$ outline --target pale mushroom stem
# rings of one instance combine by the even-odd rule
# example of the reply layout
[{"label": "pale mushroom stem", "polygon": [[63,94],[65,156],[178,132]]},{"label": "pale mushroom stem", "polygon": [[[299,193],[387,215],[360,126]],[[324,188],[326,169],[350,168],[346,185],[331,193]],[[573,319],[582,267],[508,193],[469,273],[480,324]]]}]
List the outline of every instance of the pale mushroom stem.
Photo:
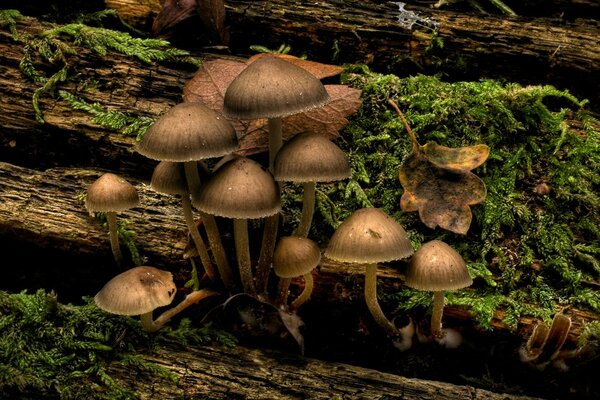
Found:
[{"label": "pale mushroom stem", "polygon": [[248,233],[248,226],[247,219],[234,219],[234,236],[239,272],[245,294],[256,295],[256,290],[252,272]]},{"label": "pale mushroom stem", "polygon": [[283,309],[287,308],[287,302],[289,291],[289,287],[293,278],[280,278],[278,286],[278,295],[275,304],[279,307]]},{"label": "pale mushroom stem", "polygon": [[[225,252],[214,216],[200,211],[201,218],[205,227],[209,243],[214,256],[221,279],[227,289],[231,292],[235,292],[235,285],[232,278],[232,273]],[[184,162],[184,167],[186,179],[188,185],[188,189],[192,197],[200,191],[200,178],[197,167],[197,161]]]},{"label": "pale mushroom stem", "polygon": [[182,197],[182,203],[185,220],[190,234],[198,252],[205,271],[208,276],[211,280],[215,281],[217,278],[211,259],[205,244],[199,232],[193,216],[192,208],[190,198],[188,194],[184,194]]},{"label": "pale mushroom stem", "polygon": [[304,288],[300,295],[291,303],[290,308],[292,310],[296,310],[303,304],[310,299],[313,289],[314,285],[314,281],[311,271],[303,275],[304,283]]},{"label": "pale mushroom stem", "polygon": [[377,264],[366,264],[364,296],[367,306],[375,321],[389,334],[393,336],[398,336],[399,332],[395,325],[385,316],[378,302],[377,293],[377,277],[376,273],[377,269]]},{"label": "pale mushroom stem", "polygon": [[301,217],[297,231],[298,236],[308,237],[314,213],[315,204],[315,200],[316,182],[303,182],[303,205]]},{"label": "pale mushroom stem", "polygon": [[153,311],[140,315],[140,321],[143,329],[148,332],[156,332],[161,328],[175,316],[190,306],[205,298],[218,294],[219,293],[208,289],[199,289],[201,290],[196,290],[190,293],[177,305],[165,311],[155,320],[152,318]]},{"label": "pale mushroom stem", "polygon": [[443,337],[442,324],[442,318],[445,300],[444,291],[434,291],[433,294],[433,307],[431,319],[431,333],[434,338],[439,338]]},{"label": "pale mushroom stem", "polygon": [[107,212],[106,214],[109,232],[110,243],[113,256],[117,264],[121,266],[123,262],[123,257],[120,248],[118,234],[117,221],[116,216],[116,212]]},{"label": "pale mushroom stem", "polygon": [[273,172],[274,160],[276,156],[282,145],[283,140],[282,137],[282,118],[268,118],[269,142],[269,171]]}]

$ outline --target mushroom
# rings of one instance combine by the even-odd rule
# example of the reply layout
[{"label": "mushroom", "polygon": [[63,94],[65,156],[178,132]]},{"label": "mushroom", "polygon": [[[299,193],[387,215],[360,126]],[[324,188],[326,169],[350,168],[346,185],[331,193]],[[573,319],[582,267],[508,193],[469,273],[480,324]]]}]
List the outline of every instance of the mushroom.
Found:
[{"label": "mushroom", "polygon": [[136,188],[124,179],[112,173],[107,172],[102,175],[87,188],[87,193],[85,202],[85,206],[89,213],[98,212],[102,212],[106,213],[111,249],[115,260],[118,265],[122,265],[123,259],[119,244],[118,232],[116,216],[118,212],[124,211],[137,206],[140,202]]},{"label": "mushroom", "polygon": [[[234,127],[227,119],[199,102],[183,102],[174,106],[148,129],[136,146],[136,150],[141,154],[149,158],[161,161],[183,162],[184,166],[186,179],[190,194],[193,199],[200,187],[200,177],[197,167],[197,162],[205,159],[227,155],[238,149],[239,145]],[[233,290],[232,274],[221,240],[217,224],[213,216],[200,213],[205,226],[208,238],[221,278],[228,289]]]},{"label": "mushroom", "polygon": [[316,182],[327,182],[345,179],[351,177],[351,169],[347,155],[336,145],[324,135],[312,132],[305,132],[295,136],[281,147],[275,158],[273,172],[276,181],[289,181],[303,184],[303,204],[300,222],[296,232],[297,235],[307,237],[310,229],[314,212]]},{"label": "mushroom", "polygon": [[256,294],[256,290],[252,270],[248,234],[248,219],[264,218],[278,213],[281,208],[281,201],[277,185],[270,173],[262,168],[259,163],[249,158],[240,156],[233,158],[220,166],[201,188],[197,197],[192,200],[195,207],[207,214],[233,219],[236,254],[241,281],[245,292],[252,295]]},{"label": "mushroom", "polygon": [[171,304],[175,296],[177,289],[171,273],[151,266],[138,266],[117,275],[107,282],[94,297],[95,304],[104,311],[119,315],[139,315],[142,328],[148,332],[155,332],[163,326],[174,316],[193,304],[207,297],[218,293],[204,289],[191,292],[186,298],[174,307],[164,312],[154,321],[153,316],[153,310]]},{"label": "mushroom", "polygon": [[[328,103],[331,99],[325,87],[319,79],[301,67],[275,56],[264,56],[252,62],[234,78],[227,88],[224,97],[224,105],[223,112],[225,116],[242,120],[268,118],[269,171],[273,172],[274,159],[282,144],[282,118],[291,115],[307,111]],[[279,214],[266,219],[263,236],[261,252],[256,270],[257,286],[261,292],[266,292],[270,268],[277,235]]]},{"label": "mushroom", "polygon": [[405,276],[405,285],[415,289],[433,292],[433,307],[431,319],[431,335],[438,341],[444,338],[442,327],[442,319],[444,304],[444,292],[469,287],[473,282],[467,270],[465,262],[461,255],[445,242],[438,240],[431,240],[420,247],[411,258]]},{"label": "mushroom", "polygon": [[211,259],[205,244],[199,232],[193,216],[192,207],[185,175],[183,163],[167,161],[161,161],[154,169],[151,180],[151,187],[155,190],[162,193],[177,195],[181,197],[182,206],[184,217],[188,230],[197,250],[205,271],[211,280],[216,281],[216,276]]},{"label": "mushroom", "polygon": [[278,290],[278,296],[275,303],[282,308],[287,308],[288,289],[293,278],[299,277],[303,277],[304,281],[304,288],[300,295],[294,300],[290,306],[290,310],[296,310],[310,298],[313,288],[313,281],[312,272],[319,263],[321,259],[321,251],[317,244],[313,241],[307,238],[299,236],[285,236],[280,238],[275,248],[273,258],[273,267],[276,275],[280,278]]},{"label": "mushroom", "polygon": [[386,332],[394,337],[398,337],[401,333],[391,321],[387,319],[378,302],[377,295],[377,279],[376,272],[378,263],[398,260],[410,257],[413,253],[412,245],[403,227],[382,210],[378,208],[362,208],[355,211],[341,223],[331,238],[324,253],[325,257],[335,261],[366,265],[364,295],[367,306],[374,319]]}]

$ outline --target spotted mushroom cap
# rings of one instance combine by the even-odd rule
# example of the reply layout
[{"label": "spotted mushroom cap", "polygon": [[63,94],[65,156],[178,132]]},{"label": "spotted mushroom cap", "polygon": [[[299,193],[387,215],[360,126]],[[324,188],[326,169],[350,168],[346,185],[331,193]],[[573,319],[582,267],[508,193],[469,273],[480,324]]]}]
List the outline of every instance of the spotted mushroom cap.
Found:
[{"label": "spotted mushroom cap", "polygon": [[415,289],[429,291],[448,291],[455,290],[470,286],[473,282],[467,270],[465,262],[461,255],[449,245],[442,241],[438,240],[431,240],[420,247],[411,258],[405,276],[405,281],[406,285]]},{"label": "spotted mushroom cap", "polygon": [[301,67],[275,56],[266,56],[252,62],[230,83],[225,92],[223,114],[229,117],[241,119],[276,118],[299,113],[324,105],[330,101],[330,97],[321,81],[316,77]]},{"label": "spotted mushroom cap", "polygon": [[193,205],[198,209],[209,214],[228,218],[241,219],[253,219],[266,217],[278,213],[281,208],[281,201],[278,186],[271,174],[267,171],[257,162],[249,158],[242,156],[233,158],[220,166],[206,182],[202,185],[198,194],[192,200]]},{"label": "spotted mushroom cap", "polygon": [[275,274],[281,278],[289,278],[300,277],[316,268],[321,259],[321,253],[320,249],[316,243],[310,239],[300,236],[283,236],[278,241],[274,251],[273,260],[273,266]]},{"label": "spotted mushroom cap", "polygon": [[124,211],[137,206],[140,202],[138,193],[135,187],[129,182],[115,174],[107,172],[102,175],[88,187],[85,202],[86,209],[90,212],[117,212]]},{"label": "spotted mushroom cap", "polygon": [[324,256],[335,261],[354,263],[374,263],[385,262],[407,258],[413,254],[412,245],[404,229],[401,225],[379,208],[363,208],[355,211],[341,223],[332,236],[325,251]]},{"label": "spotted mushroom cap", "polygon": [[124,315],[141,315],[152,311],[157,308],[168,305],[173,301],[176,291],[176,287],[171,272],[148,266],[138,266],[117,275],[107,282],[104,286],[96,295],[94,299],[97,306],[105,311],[115,314]]},{"label": "spotted mushroom cap", "polygon": [[351,177],[351,170],[347,154],[342,150],[325,135],[312,132],[305,132],[297,135],[283,145],[275,157],[273,173],[276,181],[305,182],[325,182],[342,180]]},{"label": "spotted mushroom cap", "polygon": [[176,105],[163,115],[147,130],[142,138],[136,145],[137,152],[151,159],[181,162],[200,160],[226,155],[238,149],[239,145],[235,129],[231,123],[223,116],[199,102],[184,102]]}]

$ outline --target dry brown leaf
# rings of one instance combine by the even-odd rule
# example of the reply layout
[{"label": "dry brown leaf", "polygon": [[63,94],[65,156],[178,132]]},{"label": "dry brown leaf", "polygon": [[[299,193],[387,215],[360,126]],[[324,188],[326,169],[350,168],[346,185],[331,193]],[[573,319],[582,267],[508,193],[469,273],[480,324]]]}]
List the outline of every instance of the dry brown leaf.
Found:
[{"label": "dry brown leaf", "polygon": [[471,146],[466,146],[458,148],[452,148],[432,143],[428,143],[421,147],[421,150],[430,162],[438,167],[451,170],[460,171],[469,171],[479,166],[485,162],[489,155],[489,146],[482,144]]},{"label": "dry brown leaf", "polygon": [[160,11],[154,20],[151,30],[154,35],[160,35],[165,32],[168,31],[184,20],[196,15],[196,0],[165,0]]},{"label": "dry brown leaf", "polygon": [[[302,113],[282,118],[283,139],[287,140],[299,133],[308,130],[325,134],[332,139],[339,137],[339,131],[349,123],[347,117],[354,113],[361,106],[360,90],[344,85],[324,85],[332,100],[328,104]],[[223,101],[226,89],[236,76],[246,67],[247,63],[228,59],[218,59],[204,62],[192,79],[187,82],[183,89],[183,101],[198,101],[202,102],[215,111],[221,113],[223,109]],[[230,120],[233,124],[240,139],[240,149],[238,153],[245,155],[253,154],[268,150],[268,128],[266,119],[258,119],[256,120]]]}]

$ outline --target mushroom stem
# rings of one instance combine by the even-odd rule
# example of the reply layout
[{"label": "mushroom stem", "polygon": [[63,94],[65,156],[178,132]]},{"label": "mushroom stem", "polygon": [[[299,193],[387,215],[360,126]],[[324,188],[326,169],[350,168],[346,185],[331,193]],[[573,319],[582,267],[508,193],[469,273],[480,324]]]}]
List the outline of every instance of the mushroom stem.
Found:
[{"label": "mushroom stem", "polygon": [[290,308],[292,310],[296,310],[303,304],[310,299],[313,289],[314,285],[314,281],[311,271],[303,275],[304,283],[304,288],[300,295],[291,303]]},{"label": "mushroom stem", "polygon": [[192,196],[198,193],[201,184],[197,161],[189,161],[182,163],[184,164],[184,168],[188,189]]},{"label": "mushroom stem", "polygon": [[444,295],[444,291],[434,291],[433,294],[433,307],[431,319],[431,333],[434,338],[439,338],[443,337],[442,324],[442,318],[444,306],[445,299]]},{"label": "mushroom stem", "polygon": [[273,166],[275,157],[277,153],[280,149],[282,145],[282,118],[268,118],[269,142],[269,171],[273,172]]},{"label": "mushroom stem", "polygon": [[365,284],[364,295],[367,306],[375,321],[389,334],[396,337],[399,333],[396,327],[384,314],[378,302],[377,293],[377,277],[376,273],[377,269],[377,264],[367,264],[365,274]]},{"label": "mushroom stem", "polygon": [[274,214],[274,215],[266,217],[264,225],[262,242],[260,254],[256,269],[256,285],[259,295],[264,294],[266,297],[267,291],[269,274],[271,267],[274,249],[276,244],[276,240],[279,222],[279,213]]},{"label": "mushroom stem", "polygon": [[154,321],[154,325],[159,329],[172,319],[173,317],[181,312],[190,306],[206,298],[219,294],[218,292],[208,289],[199,289],[201,290],[196,290],[190,293],[179,303],[175,306],[165,311]]},{"label": "mushroom stem", "polygon": [[303,205],[301,217],[297,231],[297,235],[305,237],[308,237],[314,213],[315,204],[315,200],[316,182],[303,182]]},{"label": "mushroom stem", "polygon": [[287,302],[289,291],[289,287],[293,278],[280,278],[278,286],[278,296],[275,304],[279,307],[283,308],[283,309],[287,308]]},{"label": "mushroom stem", "polygon": [[140,320],[142,328],[147,332],[154,332],[161,328],[157,325],[153,319],[152,312],[151,310],[150,312],[146,313],[140,315]]},{"label": "mushroom stem", "polygon": [[120,266],[122,265],[123,259],[119,244],[117,223],[116,216],[116,212],[111,211],[106,213],[107,220],[109,232],[110,243],[113,256],[117,264]]},{"label": "mushroom stem", "polygon": [[188,194],[181,195],[184,216],[191,237],[197,249],[205,271],[211,280],[215,281],[217,278],[211,259],[205,244],[198,230],[198,228],[194,220],[190,198]]},{"label": "mushroom stem", "polygon": [[200,215],[203,221],[212,252],[215,258],[215,260],[221,279],[226,287],[231,293],[235,292],[235,285],[232,277],[232,273],[221,239],[218,227],[214,216],[208,213],[200,212]]},{"label": "mushroom stem", "polygon": [[239,271],[243,287],[245,293],[252,295],[256,295],[256,289],[254,283],[252,271],[249,244],[247,219],[240,219],[236,218],[233,223],[234,225],[234,238]]}]

